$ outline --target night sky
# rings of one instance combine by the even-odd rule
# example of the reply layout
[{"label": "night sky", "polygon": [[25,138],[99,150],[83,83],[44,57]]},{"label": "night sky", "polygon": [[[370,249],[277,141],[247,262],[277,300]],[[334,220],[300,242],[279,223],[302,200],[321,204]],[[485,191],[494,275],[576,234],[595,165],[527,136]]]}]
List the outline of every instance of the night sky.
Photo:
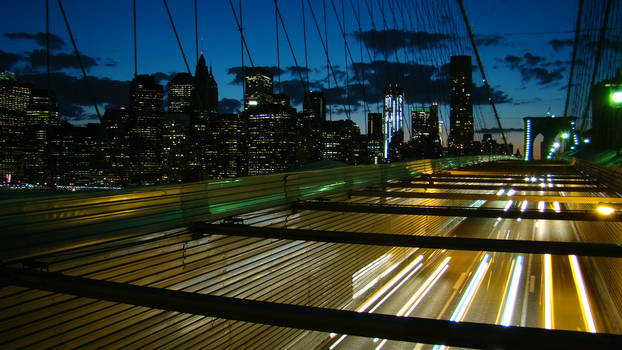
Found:
[{"label": "night sky", "polygon": [[[528,115],[541,116],[549,109],[555,114],[563,114],[578,0],[538,1],[463,0],[474,33],[478,39],[480,52],[489,82],[498,94],[501,103],[497,105],[504,128],[522,128],[522,118]],[[89,75],[93,77],[96,97],[102,106],[126,104],[128,82],[133,76],[132,0],[74,1],[64,0],[63,4]],[[16,72],[18,77],[45,87],[45,56],[43,36],[36,33],[45,33],[45,1],[5,1],[0,16],[0,69]],[[235,83],[235,68],[241,65],[239,34],[228,0],[199,0],[199,47],[212,67],[217,82],[223,111],[234,111],[242,95],[242,86]],[[163,4],[159,1],[137,0],[138,70],[139,74],[156,74],[162,84],[166,84],[172,73],[186,71],[185,66]],[[50,32],[55,34],[51,43],[54,86],[57,90],[63,118],[77,124],[94,121],[94,111],[88,105],[91,101],[84,88],[68,34],[56,1],[50,1]],[[242,1],[245,33],[255,66],[276,66],[275,15],[273,1],[267,0]],[[194,29],[194,0],[170,0],[169,5],[192,72],[196,63]],[[305,66],[300,0],[281,0],[279,4],[299,65]],[[307,26],[310,78],[316,90],[326,73],[326,59],[307,7]],[[302,92],[297,73],[291,68],[294,63],[281,28],[280,44],[283,92],[292,94],[295,104]],[[328,10],[329,48],[332,63],[342,72],[345,68],[343,40],[334,15]],[[384,60],[381,47],[372,45],[365,38],[354,34],[357,27],[349,1],[345,1],[346,29],[355,60],[359,59],[359,39],[371,45],[378,61]],[[476,128],[496,128],[491,108],[484,104],[475,107]],[[352,119],[366,132],[361,105],[352,114]],[[322,27],[322,0],[311,0],[312,4]],[[362,12],[362,31],[371,30],[369,16]],[[517,146],[522,146],[522,133],[512,133],[511,141]],[[376,26],[381,29],[380,11],[376,11]],[[474,71],[473,82],[481,82],[480,72]],[[364,55],[365,69],[375,68]],[[343,119],[346,115],[335,112],[332,119]],[[341,11],[341,0],[334,2]]]}]

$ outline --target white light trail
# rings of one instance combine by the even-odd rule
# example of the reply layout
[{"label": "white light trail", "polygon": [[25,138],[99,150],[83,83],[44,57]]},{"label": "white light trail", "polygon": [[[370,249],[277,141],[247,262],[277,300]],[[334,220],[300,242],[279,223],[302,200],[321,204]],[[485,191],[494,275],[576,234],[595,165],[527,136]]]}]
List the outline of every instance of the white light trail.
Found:
[{"label": "white light trail", "polygon": [[498,196],[502,196],[505,192],[505,189],[503,188],[499,190],[496,195]]},{"label": "white light trail", "polygon": [[482,280],[489,265],[490,254],[486,254],[482,260],[468,287],[451,317],[450,321],[458,322],[462,321],[463,318]]},{"label": "white light trail", "polygon": [[378,308],[396,291],[407,281],[417,272],[420,270],[423,265],[423,264],[420,263],[394,288],[382,299],[371,309],[370,308],[369,313],[373,312]]},{"label": "white light trail", "polygon": [[353,295],[352,299],[356,299],[357,298],[363,294],[377,283],[383,278],[387,275],[399,265],[399,263],[396,263],[390,267],[377,277],[369,283],[356,293]]},{"label": "white light trail", "polygon": [[520,211],[523,212],[527,209],[528,203],[528,201],[526,200],[522,202],[521,206]]},{"label": "white light trail", "polygon": [[522,271],[522,266],[523,256],[518,256],[515,260],[513,265],[511,281],[507,298],[504,306],[503,317],[502,315],[501,325],[505,326],[509,326],[511,322],[514,308]]},{"label": "white light trail", "polygon": [[384,345],[387,341],[385,338],[375,349],[376,350],[380,350]]},{"label": "white light trail", "polygon": [[336,342],[332,344],[329,348],[331,350],[335,349],[338,345],[340,343],[345,339],[347,335],[342,335]]},{"label": "white light trail", "polygon": [[540,201],[538,204],[538,209],[540,212],[544,212],[546,207],[546,203],[544,201]]},{"label": "white light trail", "polygon": [[444,273],[448,267],[448,263],[451,258],[447,256],[443,261],[435,270],[419,289],[415,292],[402,308],[398,311],[397,316],[408,316],[425,296],[433,286]]},{"label": "white light trail", "polygon": [[560,213],[561,211],[561,207],[559,202],[557,201],[556,200],[553,204],[553,205],[555,212]]},{"label": "white light trail", "polygon": [[369,272],[370,271],[374,269],[383,263],[387,260],[393,255],[389,254],[385,254],[359,270],[353,274],[353,278],[352,276],[353,281],[359,279]]},{"label": "white light trail", "polygon": [[390,288],[396,283],[405,275],[413,269],[418,264],[423,260],[423,255],[420,255],[410,263],[401,271],[388,282],[379,290],[375,293],[354,311],[360,312],[364,312],[366,310],[379,298]]},{"label": "white light trail", "polygon": [[514,195],[516,192],[514,189],[510,189],[507,194],[507,196],[511,196],[510,197]]},{"label": "white light trail", "polygon": [[552,294],[552,271],[551,254],[544,254],[544,262],[545,296],[545,328],[549,329],[553,329],[552,310],[553,297]]},{"label": "white light trail", "polygon": [[509,210],[513,203],[513,200],[508,200],[508,201],[505,206],[504,208],[504,212],[507,212]]},{"label": "white light trail", "polygon": [[573,277],[581,302],[581,306],[588,331],[592,333],[596,333],[596,329],[591,311],[586,289],[584,283],[578,260],[575,255],[569,255]]}]

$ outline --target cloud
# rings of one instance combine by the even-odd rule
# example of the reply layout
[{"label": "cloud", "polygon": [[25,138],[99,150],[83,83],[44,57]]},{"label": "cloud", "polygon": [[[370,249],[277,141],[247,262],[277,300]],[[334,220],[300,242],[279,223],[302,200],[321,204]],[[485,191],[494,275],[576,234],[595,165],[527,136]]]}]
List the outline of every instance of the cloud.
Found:
[{"label": "cloud", "polygon": [[[46,45],[46,34],[42,32],[39,32],[35,34],[23,32],[16,32],[12,33],[4,33],[3,35],[8,38],[12,40],[31,40],[43,47],[47,46]],[[50,33],[49,36],[49,44],[50,50],[58,50],[63,48],[66,44],[64,40],[60,37],[54,34]]]},{"label": "cloud", "polygon": [[150,74],[154,77],[155,81],[162,85],[166,85],[177,73],[178,72],[171,72],[167,73],[161,72],[157,72],[153,74]]},{"label": "cloud", "polygon": [[291,66],[288,67],[286,67],[286,72],[294,76],[298,76],[299,73],[303,75],[303,76],[308,73],[310,73],[313,71],[312,70],[305,67],[299,66],[301,67]]},{"label": "cloud", "polygon": [[[84,80],[81,78],[69,75],[63,72],[51,72],[51,88],[56,92],[57,100],[60,110],[61,116],[67,120],[74,120],[97,119],[94,115],[85,115],[86,108],[92,106],[93,100],[86,87]],[[88,76],[89,82],[98,104],[126,105],[128,101],[129,89],[130,81],[122,81],[96,77],[92,76]],[[47,87],[47,75],[44,73],[32,73],[18,76],[20,80],[32,83],[34,87],[43,88]]]},{"label": "cloud", "polygon": [[8,70],[18,62],[22,58],[19,55],[2,51],[1,49],[0,51],[0,71]]},{"label": "cloud", "polygon": [[[237,67],[232,67],[228,69],[227,74],[234,75],[234,79],[229,84],[236,85],[241,85],[244,80],[243,67],[239,66],[235,66]],[[274,76],[278,76],[286,72],[285,71],[275,66],[256,66],[255,69],[256,69],[270,73]],[[253,69],[250,67],[246,66],[245,69]]]},{"label": "cloud", "polygon": [[[80,68],[77,58],[74,54],[60,53],[56,54],[50,54],[50,65],[52,70],[61,70],[69,68],[76,69]],[[37,49],[25,53],[23,60],[29,63],[33,69],[35,69],[46,66],[46,52],[42,49]],[[97,58],[82,54],[80,55],[84,68],[87,70],[98,65],[98,58]]]},{"label": "cloud", "polygon": [[505,44],[505,37],[502,36],[498,34],[477,34],[479,35],[475,35],[475,42],[477,46],[491,46]]},{"label": "cloud", "polygon": [[[567,64],[567,62],[557,60],[553,61],[549,61],[544,57],[534,55],[530,53],[525,53],[522,57],[507,55],[503,60],[507,67],[520,72],[523,82],[535,81],[539,85],[547,85],[564,79],[563,73],[568,68],[559,66]],[[551,66],[558,67],[550,69]]]},{"label": "cloud", "polygon": [[536,80],[537,84],[542,85],[550,84],[550,83],[564,79],[562,72],[566,71],[566,67],[563,67],[549,71],[548,69],[539,67],[535,68],[524,68],[520,71],[522,75],[523,81]]},{"label": "cloud", "polygon": [[[501,130],[497,127],[495,128],[485,128],[479,129],[475,132],[482,133],[499,133],[500,131]],[[522,128],[503,128],[504,133],[507,132],[524,132],[524,129]]]},{"label": "cloud", "polygon": [[355,38],[377,53],[381,53],[384,55],[388,55],[392,53],[396,50],[404,48],[425,49],[435,48],[451,38],[449,35],[438,33],[433,33],[422,31],[418,31],[414,32],[410,31],[394,30],[370,30],[366,31],[354,31]]},{"label": "cloud", "polygon": [[570,39],[553,39],[549,41],[549,43],[555,51],[559,51],[565,48],[565,47],[569,47],[573,45],[574,41]]},{"label": "cloud", "polygon": [[218,105],[218,109],[219,113],[237,113],[239,112],[242,105],[240,101],[236,99],[224,98],[219,101]]}]

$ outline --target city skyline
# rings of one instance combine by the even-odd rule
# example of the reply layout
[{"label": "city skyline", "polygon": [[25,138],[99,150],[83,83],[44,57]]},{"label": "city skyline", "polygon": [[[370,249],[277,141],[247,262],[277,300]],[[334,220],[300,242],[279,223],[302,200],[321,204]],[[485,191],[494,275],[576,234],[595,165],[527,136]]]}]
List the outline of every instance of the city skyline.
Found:
[{"label": "city skyline", "polygon": [[[491,6],[491,3],[466,1],[465,6],[475,33],[489,81],[496,90],[505,94],[507,102],[498,104],[504,128],[522,128],[521,118],[527,115],[543,115],[550,106],[527,101],[536,99],[553,100],[551,107],[553,113],[562,113],[564,92],[563,85],[567,82],[565,62],[569,60],[571,48],[566,44],[573,34],[559,28],[573,30],[576,4],[571,6],[566,3],[538,4],[567,14],[541,21],[541,27],[536,31],[526,23],[526,14],[531,13],[533,21],[548,10],[533,12],[534,3],[513,2]],[[133,74],[133,57],[131,31],[131,4],[115,3],[97,8],[92,4],[82,4],[67,2],[65,6],[80,51],[86,57],[91,58],[87,73],[97,78],[93,85],[102,87],[98,98],[103,104],[122,99],[123,92],[102,90],[107,87],[121,89],[127,85]],[[221,103],[225,106],[237,105],[241,100],[242,86],[231,82],[237,78],[235,68],[240,66],[240,42],[232,12],[225,1],[207,4],[199,2],[199,49],[205,53],[207,64],[212,67],[221,93]],[[148,6],[138,1],[137,6],[138,16],[138,73],[157,73],[156,77],[169,79],[173,72],[184,72],[185,68],[162,4]],[[23,76],[45,68],[39,64],[41,46],[35,44],[36,34],[44,31],[44,25],[34,26],[45,22],[43,3],[40,11],[28,11],[38,19],[31,23],[9,17],[0,28],[0,42],[3,48],[3,62],[15,62],[11,67]],[[274,66],[277,59],[274,44],[274,9],[259,8],[257,4],[243,2],[244,24],[250,51],[256,65]],[[54,77],[69,86],[79,86],[80,80],[76,66],[62,65],[62,59],[73,54],[56,5],[51,7],[51,33],[58,35],[52,62],[59,62]],[[171,10],[190,66],[194,65],[194,36],[192,3],[172,3]],[[307,8],[307,30],[311,81],[320,81],[324,74],[325,57]],[[74,96],[66,100],[79,102],[65,107],[61,113],[65,119],[83,123],[92,120],[93,112],[83,96]],[[328,7],[330,56],[335,65],[344,68],[343,44],[335,18]],[[283,2],[280,6],[289,36],[300,39],[302,32],[301,24],[293,21],[301,11],[300,3]],[[302,89],[294,68],[289,75],[281,77],[283,90],[300,90],[292,94],[292,104],[300,110]],[[475,109],[476,129],[496,128],[489,105],[478,105]],[[106,36],[88,31],[79,15],[96,9],[100,16],[94,22],[105,29]],[[346,31],[357,62],[358,42],[353,32],[358,29],[350,9],[346,6]],[[280,57],[282,70],[295,65],[280,27]],[[367,126],[360,103],[358,110],[352,113],[352,118],[365,133]],[[509,23],[500,23],[494,11],[510,11],[516,14]],[[294,51],[299,62],[304,61],[304,49],[299,40],[294,40]],[[258,25],[257,19],[260,15],[268,19],[273,25]],[[361,16],[364,32],[369,29],[369,17]],[[310,1],[319,17],[322,2]],[[448,115],[441,110],[440,118],[448,126]],[[336,113],[333,105],[333,119],[344,119],[345,115]],[[375,51],[375,57],[380,61],[384,60],[382,51]],[[115,15],[106,16],[113,5],[117,5]],[[99,23],[100,17],[118,20]],[[14,13],[23,13],[18,4],[11,4],[16,7]],[[473,81],[480,81],[479,72],[475,71]],[[559,57],[561,66],[550,66]],[[408,87],[405,87],[407,101],[409,97]],[[363,63],[372,64],[365,57]],[[350,81],[354,77],[350,68]],[[374,16],[380,16],[377,8]],[[557,51],[561,57],[553,56]],[[277,77],[275,87],[279,86]]]}]

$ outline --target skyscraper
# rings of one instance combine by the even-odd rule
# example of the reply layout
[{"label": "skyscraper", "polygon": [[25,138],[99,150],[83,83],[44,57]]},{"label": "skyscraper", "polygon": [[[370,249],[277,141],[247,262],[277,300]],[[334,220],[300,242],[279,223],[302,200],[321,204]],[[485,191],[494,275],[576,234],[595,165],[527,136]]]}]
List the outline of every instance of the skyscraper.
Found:
[{"label": "skyscraper", "polygon": [[385,159],[389,158],[390,149],[391,143],[400,143],[404,140],[394,139],[394,135],[397,133],[403,137],[403,119],[404,121],[403,111],[404,91],[397,85],[390,85],[384,90],[383,131],[383,155]]},{"label": "skyscraper", "polygon": [[20,179],[24,176],[24,157],[25,149],[24,145],[25,137],[27,113],[30,103],[32,89],[30,85],[16,80],[14,74],[10,73],[0,73],[0,174],[3,182],[14,182]]},{"label": "skyscraper", "polygon": [[153,76],[147,75],[137,75],[132,81],[130,87],[129,112],[130,116],[129,128],[132,165],[132,169],[130,173],[130,181],[145,184],[159,182],[161,167],[160,155],[161,149],[161,145],[160,141],[161,133],[163,98],[162,86],[156,82]]},{"label": "skyscraper", "polygon": [[245,158],[246,146],[246,125],[240,115],[236,114],[219,114],[211,119],[209,133],[212,141],[210,149],[208,150],[209,166],[209,174],[210,178],[230,178],[243,176],[247,175]]},{"label": "skyscraper", "polygon": [[251,108],[260,105],[272,103],[273,95],[273,75],[266,67],[246,67],[244,81],[245,85],[244,108],[245,109]]},{"label": "skyscraper", "polygon": [[325,96],[323,92],[315,91],[306,91],[304,95],[303,110],[304,115],[311,115],[321,121],[326,120],[326,107]]},{"label": "skyscraper", "polygon": [[218,109],[218,87],[212,72],[212,68],[207,68],[204,56],[201,54],[195,70],[194,97],[194,104],[196,109],[202,112],[217,113]]},{"label": "skyscraper", "polygon": [[472,90],[472,75],[471,56],[452,56],[450,63],[450,123],[449,148],[458,155],[469,153],[469,148],[474,138],[473,111],[472,98],[471,94]]},{"label": "skyscraper", "polygon": [[190,114],[193,108],[194,82],[192,75],[189,73],[178,73],[170,80],[167,87],[168,91],[168,113],[185,113]]},{"label": "skyscraper", "polygon": [[298,149],[298,161],[304,164],[310,162],[322,160],[322,124],[326,119],[326,110],[325,97],[322,92],[316,92],[306,91],[304,96],[303,107],[303,111],[299,115],[297,131]]},{"label": "skyscraper", "polygon": [[49,173],[50,167],[54,167],[53,163],[50,158],[49,142],[51,137],[50,128],[60,125],[60,119],[58,109],[54,92],[43,89],[33,89],[30,102],[27,113],[25,140],[24,144],[26,148],[25,159],[25,175],[30,183],[46,182],[51,174]]}]

